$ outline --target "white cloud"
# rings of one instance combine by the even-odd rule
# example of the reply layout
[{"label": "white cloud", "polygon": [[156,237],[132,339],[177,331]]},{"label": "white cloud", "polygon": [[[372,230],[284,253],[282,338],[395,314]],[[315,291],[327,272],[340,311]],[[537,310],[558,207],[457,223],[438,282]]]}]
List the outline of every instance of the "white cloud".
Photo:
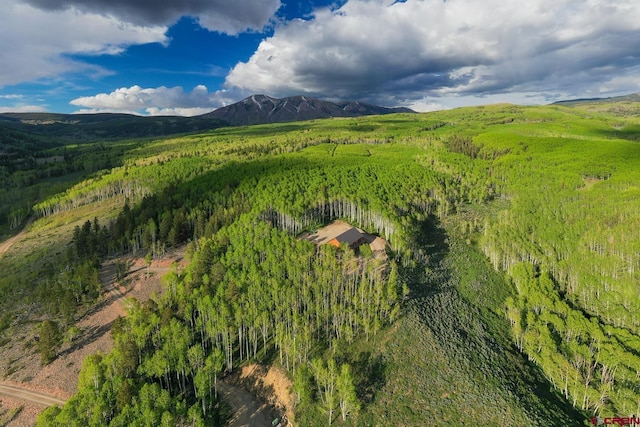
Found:
[{"label": "white cloud", "polygon": [[17,105],[9,107],[5,106],[0,106],[0,113],[17,113],[38,112],[45,112],[46,108],[42,106],[34,105]]},{"label": "white cloud", "polygon": [[423,99],[409,101],[404,106],[413,110],[417,112],[429,112],[442,110],[447,108],[441,103],[433,99],[425,98],[421,98]]},{"label": "white cloud", "polygon": [[151,107],[153,108],[148,108],[144,111],[150,116],[183,116],[188,117],[200,115],[208,113],[215,109],[215,108],[194,107],[190,108],[161,108]]},{"label": "white cloud", "polygon": [[274,16],[275,12],[280,8],[281,4],[279,0],[221,0],[213,1],[209,0],[206,12],[198,14],[198,21],[203,27],[212,31],[217,31],[229,34],[234,35],[247,30],[255,30],[260,31],[269,23]]},{"label": "white cloud", "polygon": [[204,28],[233,35],[237,34],[246,30],[261,30],[268,24],[281,5],[280,0],[106,0],[22,0],[43,10],[56,11],[73,9],[85,13],[112,16],[121,21],[140,26],[165,26],[173,24],[182,16],[190,16],[196,18]]},{"label": "white cloud", "polygon": [[46,78],[53,78],[64,73],[76,72],[95,73],[99,74],[105,71],[68,58],[73,54],[116,54],[131,45],[158,42],[163,43],[167,41],[165,34],[166,28],[158,26],[150,27],[142,27],[125,24],[107,16],[95,14],[82,14],[70,9],[52,12],[46,12],[18,2],[18,0],[3,0],[0,4],[0,63],[2,67],[0,74],[0,87]]},{"label": "white cloud", "polygon": [[602,1],[598,0],[488,0],[481,2],[470,0],[410,0],[393,3],[387,0],[350,0],[337,10],[325,9],[317,10],[311,20],[295,20],[276,28],[274,35],[264,40],[249,60],[236,65],[226,79],[227,86],[278,96],[302,93],[341,98],[390,99],[407,103],[426,98],[457,97],[515,92],[528,93],[559,91],[567,95],[613,87],[613,81],[629,83],[623,87],[628,91],[640,90],[640,82],[632,80],[640,63],[640,4],[635,0]]},{"label": "white cloud", "polygon": [[86,108],[76,111],[76,113],[121,112],[144,115],[175,115],[190,116],[202,114],[213,110],[230,102],[235,93],[223,91],[209,92],[206,86],[198,85],[190,92],[185,92],[182,87],[172,87],[144,88],[137,85],[127,88],[121,88],[109,93],[103,93],[92,96],[78,98],[69,102],[73,105]]},{"label": "white cloud", "polygon": [[15,113],[34,112],[41,112],[48,111],[44,105],[37,105],[29,103],[30,102],[26,96],[22,94],[0,94],[0,101],[3,101],[4,105],[0,105],[0,113],[7,113],[11,112]]},{"label": "white cloud", "polygon": [[597,90],[598,92],[605,93],[618,93],[627,92],[629,87],[640,87],[640,65],[631,69],[629,73],[617,75],[613,73],[610,78],[603,80]]}]

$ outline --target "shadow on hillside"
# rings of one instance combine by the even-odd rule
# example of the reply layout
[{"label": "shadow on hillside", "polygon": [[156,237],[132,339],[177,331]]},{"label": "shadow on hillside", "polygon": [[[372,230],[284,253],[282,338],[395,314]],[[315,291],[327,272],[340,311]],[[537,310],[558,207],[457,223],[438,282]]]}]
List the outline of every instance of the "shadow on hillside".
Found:
[{"label": "shadow on hillside", "polygon": [[238,134],[240,133],[244,136],[250,136],[254,137],[259,136],[272,136],[280,134],[284,134],[309,129],[310,125],[314,121],[308,121],[304,122],[280,123],[249,125],[230,126],[217,132],[217,135],[234,134]]},{"label": "shadow on hillside", "polygon": [[110,331],[113,323],[112,321],[102,325],[90,328],[84,332],[82,338],[74,341],[72,345],[68,348],[58,353],[58,357],[63,357],[69,355],[82,348],[96,341]]},{"label": "shadow on hillside", "polygon": [[356,358],[350,362],[358,376],[356,385],[358,397],[360,401],[365,406],[375,402],[376,392],[385,386],[387,381],[385,372],[386,368],[382,355],[378,353],[374,355],[372,352],[363,352],[358,354]]},{"label": "shadow on hillside", "polygon": [[[85,318],[96,314],[110,305],[121,299],[122,297],[116,290],[102,296],[97,303],[93,304],[90,309],[86,312],[82,318]],[[113,286],[112,284],[108,286]]]},{"label": "shadow on hillside", "polygon": [[640,127],[634,125],[630,125],[623,128],[618,129],[614,128],[609,129],[605,129],[597,131],[598,134],[607,139],[622,139],[636,142],[640,142]]},{"label": "shadow on hillside", "polygon": [[434,219],[422,223],[416,237],[425,252],[427,265],[418,266],[414,269],[424,269],[426,274],[409,276],[419,281],[411,284],[412,298],[407,302],[405,310],[415,314],[433,333],[439,344],[453,360],[461,361],[460,366],[467,366],[465,375],[473,382],[483,377],[485,382],[494,383],[498,392],[504,395],[506,400],[515,403],[531,416],[530,423],[554,420],[557,425],[583,425],[587,416],[575,408],[553,388],[540,368],[528,360],[525,354],[518,351],[512,343],[510,327],[506,319],[498,315],[502,307],[492,307],[493,311],[483,309],[467,301],[458,290],[461,280],[460,271],[470,274],[477,272],[477,280],[481,281],[488,276],[481,266],[469,265],[474,262],[466,251],[476,251],[461,242],[450,241],[445,229]]},{"label": "shadow on hillside", "polygon": [[429,296],[441,291],[440,285],[448,283],[447,271],[438,268],[446,257],[449,251],[449,240],[444,228],[440,226],[440,222],[436,217],[431,217],[426,220],[421,222],[416,228],[414,243],[417,248],[415,257],[417,262],[413,265],[402,267],[401,272],[404,281],[408,284],[411,292],[410,299],[417,299]]},{"label": "shadow on hillside", "polygon": [[435,217],[431,217],[428,219],[421,222],[416,238],[416,243],[427,252],[431,263],[439,263],[446,255],[449,251],[449,239],[445,230],[441,225],[440,221]]}]

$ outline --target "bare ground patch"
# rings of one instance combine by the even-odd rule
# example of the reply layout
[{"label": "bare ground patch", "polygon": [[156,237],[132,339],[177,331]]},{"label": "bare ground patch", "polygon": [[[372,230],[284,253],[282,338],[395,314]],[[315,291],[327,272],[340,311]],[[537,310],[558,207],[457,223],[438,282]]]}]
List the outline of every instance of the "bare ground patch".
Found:
[{"label": "bare ground patch", "polygon": [[281,369],[275,366],[271,366],[267,367],[259,364],[251,364],[242,367],[240,374],[240,379],[251,389],[259,395],[266,399],[271,404],[286,414],[286,419],[290,425],[295,425],[294,412],[294,406],[295,402],[292,390],[292,383]]}]

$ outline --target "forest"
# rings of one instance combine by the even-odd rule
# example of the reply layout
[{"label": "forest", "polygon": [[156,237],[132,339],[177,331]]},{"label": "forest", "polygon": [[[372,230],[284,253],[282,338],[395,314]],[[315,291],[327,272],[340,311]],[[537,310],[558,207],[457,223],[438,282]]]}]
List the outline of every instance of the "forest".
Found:
[{"label": "forest", "polygon": [[[0,259],[2,299],[38,305],[34,315],[49,345],[40,345],[43,364],[56,357],[57,336],[72,327],[77,316],[100,298],[99,267],[106,259],[135,254],[153,259],[171,248],[187,245],[188,266],[164,276],[164,292],[145,302],[127,301],[127,314],[112,326],[113,351],[87,358],[80,375],[77,394],[65,405],[43,411],[38,425],[218,425],[226,417],[216,393],[217,379],[251,361],[281,366],[293,380],[299,425],[375,425],[391,415],[401,425],[430,417],[437,426],[463,415],[475,423],[583,425],[589,417],[640,413],[640,338],[637,307],[640,243],[636,230],[639,221],[638,118],[624,113],[626,105],[578,105],[531,107],[499,105],[436,112],[216,129],[208,132],[155,139],[136,139],[40,148],[48,156],[64,155],[64,162],[5,168],[3,180],[21,191],[4,191],[3,231],[10,234],[32,216],[27,235],[46,235],[35,249],[20,246]],[[318,246],[297,237],[336,220],[341,219],[388,240],[386,257],[377,256],[366,248]],[[401,400],[400,387],[407,387],[418,401]],[[0,323],[5,336],[19,324],[10,320]],[[61,168],[56,180],[48,169]],[[2,302],[3,314],[13,310]]]}]

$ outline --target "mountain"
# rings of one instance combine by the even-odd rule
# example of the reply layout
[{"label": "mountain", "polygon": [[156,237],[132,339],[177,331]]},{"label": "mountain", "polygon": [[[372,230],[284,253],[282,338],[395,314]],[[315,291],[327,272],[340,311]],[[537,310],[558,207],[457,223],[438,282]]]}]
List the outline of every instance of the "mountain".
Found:
[{"label": "mountain", "polygon": [[640,102],[640,93],[632,94],[614,97],[598,98],[583,98],[571,100],[565,100],[554,102],[553,105],[566,105],[566,106],[579,104],[592,103],[600,103],[623,102]]},{"label": "mountain", "polygon": [[263,95],[253,95],[241,101],[203,115],[191,117],[169,116],[156,116],[152,117],[110,113],[88,114],[28,113],[0,113],[0,127],[31,134],[80,142],[109,139],[160,136],[209,130],[228,125],[247,125],[308,120],[335,117],[353,117],[406,112],[411,113],[415,112],[407,108],[387,108],[354,101],[336,103],[303,96],[299,96],[277,99]]},{"label": "mountain", "polygon": [[120,138],[132,138],[167,135],[200,131],[212,129],[227,125],[226,122],[201,116],[191,117],[169,116],[156,116],[150,117],[125,114],[102,113],[98,114],[68,114],[46,113],[5,113],[0,115],[0,127],[8,128],[16,131],[27,132],[31,134],[68,139],[80,142]]},{"label": "mountain", "polygon": [[244,100],[216,110],[201,117],[213,118],[221,120],[233,125],[246,125],[298,121],[336,117],[355,117],[369,115],[376,115],[396,113],[413,113],[414,111],[407,108],[387,108],[354,101],[338,102],[331,102],[305,96],[295,96],[278,99],[263,95],[252,95]]}]

